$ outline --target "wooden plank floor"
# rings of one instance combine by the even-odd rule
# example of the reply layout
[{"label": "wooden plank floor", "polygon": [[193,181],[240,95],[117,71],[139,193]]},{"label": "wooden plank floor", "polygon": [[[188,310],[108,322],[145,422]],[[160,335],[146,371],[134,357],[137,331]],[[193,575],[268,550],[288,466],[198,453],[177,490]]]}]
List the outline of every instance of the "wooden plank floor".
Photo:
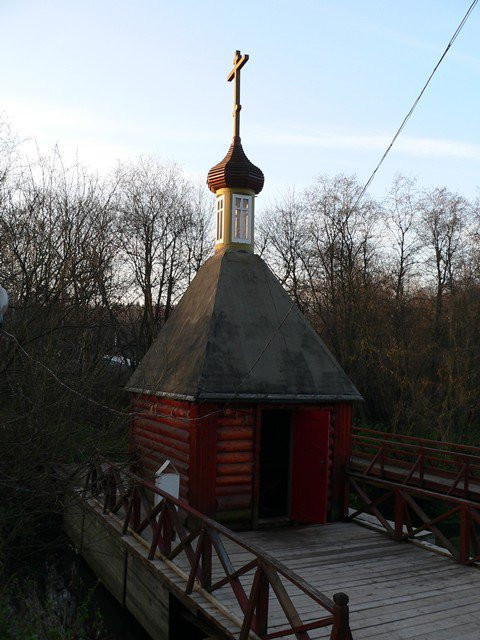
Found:
[{"label": "wooden plank floor", "polygon": [[[410,544],[392,541],[383,534],[352,523],[335,523],[324,526],[293,527],[242,533],[241,537],[271,554],[330,597],[337,591],[344,591],[350,596],[351,626],[354,640],[401,640],[480,639],[480,570],[474,567],[464,567],[447,558]],[[296,593],[291,597],[299,608],[304,622],[314,619],[320,613],[317,606],[312,607],[303,594]],[[326,632],[311,632],[311,638],[329,637]],[[240,559],[232,548],[232,558]],[[278,608],[272,608],[273,616]]]},{"label": "wooden plank floor", "polygon": [[[291,527],[240,533],[244,540],[264,550],[282,562],[330,598],[334,592],[343,591],[350,596],[351,626],[354,640],[451,640],[480,640],[480,569],[458,565],[450,559],[411,544],[392,541],[383,534],[352,523],[335,523],[324,526]],[[319,618],[325,613],[302,593],[286,584],[287,590],[305,623]],[[214,593],[216,599],[227,609],[237,616],[242,617],[230,588],[226,586]],[[271,595],[269,632],[285,627],[285,618],[280,608]],[[228,541],[223,540],[236,569],[249,561],[252,557]],[[312,638],[329,638],[330,628],[309,632]],[[248,595],[252,580],[252,572],[241,579]],[[223,577],[218,561],[213,561],[214,580]]]}]

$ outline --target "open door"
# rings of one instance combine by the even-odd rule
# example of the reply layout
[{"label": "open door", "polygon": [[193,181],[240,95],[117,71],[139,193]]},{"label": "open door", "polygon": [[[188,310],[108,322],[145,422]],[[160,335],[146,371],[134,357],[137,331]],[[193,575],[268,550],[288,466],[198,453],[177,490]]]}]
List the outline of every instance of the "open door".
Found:
[{"label": "open door", "polygon": [[315,408],[307,408],[295,412],[293,427],[291,506],[291,519],[299,522],[317,524],[325,524],[327,511],[328,479],[329,429],[330,423],[330,410]]}]

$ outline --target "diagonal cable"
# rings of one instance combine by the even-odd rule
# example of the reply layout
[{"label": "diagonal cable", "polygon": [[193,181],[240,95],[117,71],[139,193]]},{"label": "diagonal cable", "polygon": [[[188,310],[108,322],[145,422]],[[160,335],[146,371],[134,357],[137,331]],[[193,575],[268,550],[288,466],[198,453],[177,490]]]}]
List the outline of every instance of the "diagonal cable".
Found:
[{"label": "diagonal cable", "polygon": [[354,211],[373,180],[377,172],[381,166],[413,113],[426,90],[436,72],[440,66],[465,24],[476,5],[479,0],[473,0],[466,13],[462,19],[435,66],[412,105],[382,156],[362,189],[351,210]]}]

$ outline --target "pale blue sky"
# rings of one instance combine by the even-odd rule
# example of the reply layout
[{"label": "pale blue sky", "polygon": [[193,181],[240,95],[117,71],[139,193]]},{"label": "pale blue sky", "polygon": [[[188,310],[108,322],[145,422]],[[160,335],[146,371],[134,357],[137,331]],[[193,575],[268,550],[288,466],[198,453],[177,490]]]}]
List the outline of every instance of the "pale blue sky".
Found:
[{"label": "pale blue sky", "polygon": [[[319,174],[356,173],[362,183],[366,180],[470,4],[470,0],[438,0],[250,1],[239,2],[138,0],[0,0],[2,80],[0,86],[0,108],[21,135],[34,137],[43,151],[56,142],[71,156],[77,148],[80,159],[89,166],[106,172],[117,160],[151,154],[182,164],[188,173],[204,178],[209,168],[224,156],[231,139],[232,85],[225,81],[236,47],[251,55],[242,75],[242,142],[249,158],[261,167],[266,177],[264,204],[287,186],[305,187]],[[476,8],[440,69],[370,191],[380,196],[396,171],[416,176],[424,186],[443,185],[473,197],[480,182],[480,7]]]}]

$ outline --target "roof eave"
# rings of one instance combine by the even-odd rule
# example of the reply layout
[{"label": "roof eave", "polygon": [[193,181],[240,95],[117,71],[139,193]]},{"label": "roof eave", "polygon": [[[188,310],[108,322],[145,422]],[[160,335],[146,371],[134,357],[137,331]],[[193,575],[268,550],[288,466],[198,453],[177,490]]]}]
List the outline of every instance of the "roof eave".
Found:
[{"label": "roof eave", "polygon": [[191,395],[172,392],[167,392],[156,390],[142,389],[128,386],[125,390],[132,393],[139,394],[150,395],[194,402],[203,400],[225,402],[239,401],[268,402],[303,402],[307,403],[320,402],[363,402],[364,400],[360,394],[266,394],[256,393],[230,393],[202,392],[195,396]]}]

